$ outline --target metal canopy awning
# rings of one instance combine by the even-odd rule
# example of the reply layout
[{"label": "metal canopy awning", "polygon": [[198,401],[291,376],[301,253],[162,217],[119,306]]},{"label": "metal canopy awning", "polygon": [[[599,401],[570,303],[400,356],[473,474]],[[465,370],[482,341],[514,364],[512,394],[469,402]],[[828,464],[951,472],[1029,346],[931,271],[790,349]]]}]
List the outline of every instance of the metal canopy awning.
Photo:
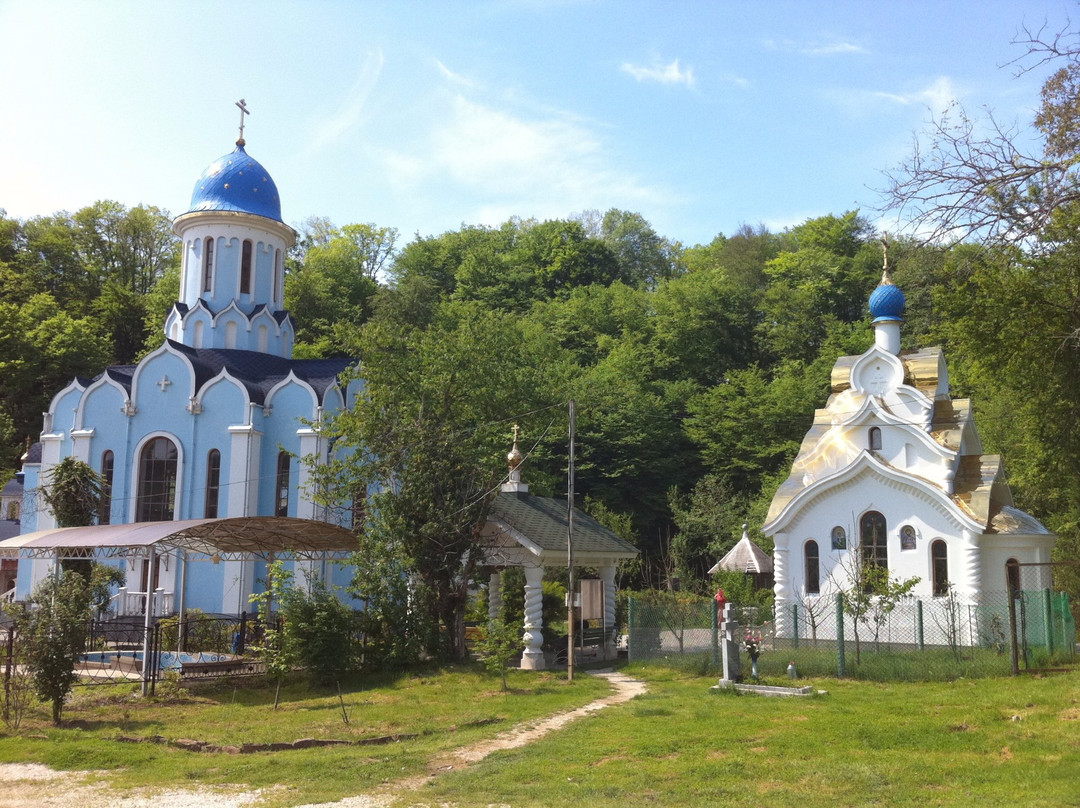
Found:
[{"label": "metal canopy awning", "polygon": [[281,517],[236,517],[47,529],[13,537],[0,543],[0,557],[56,558],[113,558],[145,555],[152,547],[157,555],[174,551],[221,560],[265,559],[287,557],[306,560],[345,557],[357,547],[356,537],[346,528],[320,521]]}]

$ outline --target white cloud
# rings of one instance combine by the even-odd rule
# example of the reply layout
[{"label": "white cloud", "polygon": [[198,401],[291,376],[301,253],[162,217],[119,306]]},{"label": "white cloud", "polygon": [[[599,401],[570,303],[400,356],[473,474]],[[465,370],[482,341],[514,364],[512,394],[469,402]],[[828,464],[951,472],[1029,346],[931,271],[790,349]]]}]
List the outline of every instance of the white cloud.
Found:
[{"label": "white cloud", "polygon": [[679,60],[675,58],[670,64],[662,65],[655,63],[651,66],[641,66],[625,63],[621,65],[621,70],[631,75],[638,81],[653,81],[665,84],[684,84],[688,87],[693,87],[695,81],[693,69],[689,67],[684,70],[680,69]]},{"label": "white cloud", "polygon": [[385,59],[382,50],[367,54],[355,80],[336,110],[316,122],[313,127],[314,131],[307,145],[306,152],[310,155],[337,141],[358,123],[369,96],[376,85],[381,74]]},{"label": "white cloud", "polygon": [[850,42],[833,42],[829,44],[808,46],[801,49],[802,54],[814,56],[826,56],[850,54],[864,54],[869,52],[864,47]]},{"label": "white cloud", "polygon": [[935,115],[939,115],[945,111],[951,103],[960,97],[960,91],[948,77],[941,76],[924,88],[901,92],[854,90],[833,91],[826,94],[834,101],[847,108],[853,113],[864,113],[869,109],[884,104],[892,106],[917,106],[930,109]]},{"label": "white cloud", "polygon": [[575,210],[644,204],[662,205],[671,202],[668,192],[644,185],[635,175],[617,166],[609,145],[590,129],[569,115],[546,111],[529,115],[494,108],[457,94],[442,120],[408,153],[398,150],[384,156],[384,163],[392,184],[408,195],[436,198],[447,183],[475,200],[473,211],[459,211],[463,217],[477,217],[480,223],[496,225],[510,216],[563,217]]},{"label": "white cloud", "polygon": [[453,71],[439,60],[435,60],[436,66],[444,78],[454,84],[468,88],[474,88],[476,85],[474,81],[468,77]]},{"label": "white cloud", "polygon": [[839,40],[834,40],[821,43],[805,43],[790,39],[777,40],[769,38],[762,40],[762,47],[768,51],[780,51],[795,52],[811,56],[830,56],[852,54],[865,54],[870,52],[864,47],[856,43]]}]

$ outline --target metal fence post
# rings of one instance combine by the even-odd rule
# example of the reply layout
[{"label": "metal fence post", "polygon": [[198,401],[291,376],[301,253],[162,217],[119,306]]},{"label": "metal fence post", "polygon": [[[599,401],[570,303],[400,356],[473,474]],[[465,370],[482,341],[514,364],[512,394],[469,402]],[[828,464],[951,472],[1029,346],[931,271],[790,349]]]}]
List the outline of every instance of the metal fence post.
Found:
[{"label": "metal fence post", "polygon": [[844,678],[846,673],[845,656],[844,624],[843,619],[843,593],[837,593],[836,600],[837,669],[837,674],[838,678]]},{"label": "metal fence post", "polygon": [[798,609],[798,604],[793,602],[792,606],[793,628],[793,646],[796,650],[799,646],[799,632]]},{"label": "metal fence post", "polygon": [[1052,656],[1054,652],[1054,637],[1051,599],[1052,595],[1051,590],[1048,588],[1043,590],[1042,597],[1044,628],[1045,642],[1048,656]]},{"label": "metal fence post", "polygon": [[720,664],[720,604],[714,599],[712,608],[709,610],[713,612],[713,665],[714,667]]},{"label": "metal fence post", "polygon": [[916,603],[917,644],[920,651],[924,649],[924,624],[923,603],[920,598]]},{"label": "metal fence post", "polygon": [[627,650],[627,656],[628,662],[633,660],[634,638],[637,614],[636,613],[636,603],[633,596],[628,596],[628,627]]}]

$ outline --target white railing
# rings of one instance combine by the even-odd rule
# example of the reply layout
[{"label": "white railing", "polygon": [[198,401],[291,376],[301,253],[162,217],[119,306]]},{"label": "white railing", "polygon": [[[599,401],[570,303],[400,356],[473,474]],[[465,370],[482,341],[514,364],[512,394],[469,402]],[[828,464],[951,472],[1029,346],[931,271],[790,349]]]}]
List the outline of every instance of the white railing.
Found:
[{"label": "white railing", "polygon": [[16,587],[13,586],[12,588],[0,595],[0,603],[14,603],[15,599]]},{"label": "white railing", "polygon": [[[145,615],[147,592],[130,591],[122,587],[110,600],[111,609],[117,617],[130,616]],[[154,591],[154,616],[161,616],[172,613],[173,609],[174,593],[164,591],[159,588]]]}]

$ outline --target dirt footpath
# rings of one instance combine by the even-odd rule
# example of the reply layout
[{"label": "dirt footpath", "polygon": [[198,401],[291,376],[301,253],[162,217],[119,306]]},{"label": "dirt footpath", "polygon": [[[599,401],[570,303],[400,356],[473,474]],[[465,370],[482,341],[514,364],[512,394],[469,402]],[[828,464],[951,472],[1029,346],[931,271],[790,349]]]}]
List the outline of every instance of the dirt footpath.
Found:
[{"label": "dirt footpath", "polygon": [[[0,764],[0,808],[84,808],[107,805],[111,808],[253,808],[267,792],[220,787],[205,787],[154,792],[148,789],[139,789],[122,796],[107,789],[108,772],[59,772],[37,764]],[[386,784],[368,794],[350,797],[336,802],[301,806],[297,808],[383,808],[404,792],[418,789],[440,774],[463,769],[484,759],[493,752],[520,747],[533,742],[575,720],[616,704],[625,702],[647,691],[644,683],[617,672],[597,671],[589,674],[608,679],[613,688],[613,693],[579,708],[515,727],[491,739],[447,753],[429,762],[427,773]]]}]

